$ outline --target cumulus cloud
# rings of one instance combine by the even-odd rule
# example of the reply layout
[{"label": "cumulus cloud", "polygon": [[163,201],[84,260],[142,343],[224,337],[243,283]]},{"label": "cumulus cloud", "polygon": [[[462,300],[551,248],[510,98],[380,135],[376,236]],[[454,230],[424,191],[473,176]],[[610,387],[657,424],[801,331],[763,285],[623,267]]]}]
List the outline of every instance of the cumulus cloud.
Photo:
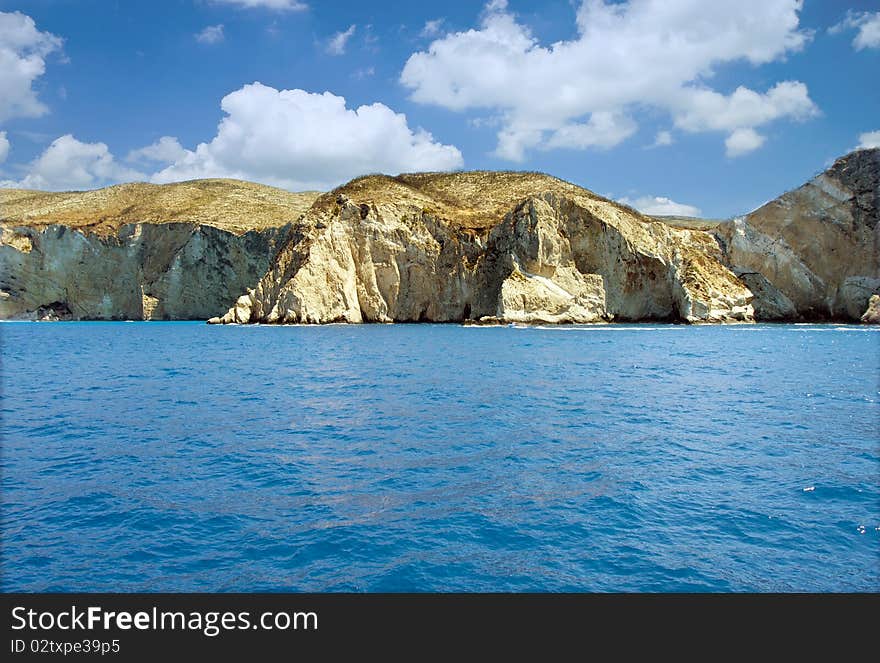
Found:
[{"label": "cumulus cloud", "polygon": [[656,216],[684,216],[697,217],[701,215],[701,210],[695,206],[679,203],[667,197],[659,196],[643,196],[635,199],[631,199],[626,197],[619,199],[620,202],[636,209],[644,214]]},{"label": "cumulus cloud", "polygon": [[185,157],[187,152],[181,145],[176,137],[164,136],[152,144],[141,148],[130,151],[126,158],[127,162],[151,162],[169,164],[179,160]]},{"label": "cumulus cloud", "polygon": [[[615,146],[636,132],[638,126],[630,117],[617,113],[602,111],[597,111],[592,114],[587,122],[581,123],[572,122],[565,124],[551,133],[545,143],[538,145],[546,149],[560,148],[585,149],[590,147],[607,148]],[[506,151],[517,156],[517,160],[521,160],[523,144],[516,136],[505,137],[502,133],[503,138],[511,140],[512,145],[503,147],[501,151]]]},{"label": "cumulus cloud", "polygon": [[[406,117],[379,103],[348,109],[344,98],[328,93],[319,94],[298,90],[277,90],[255,82],[225,96],[220,104],[226,115],[218,126],[217,134],[209,143],[201,143],[193,150],[186,150],[175,137],[164,136],[152,144],[129,152],[125,160],[148,171],[158,169],[152,176],[118,162],[105,143],[84,143],[68,134],[57,139],[28,167],[22,180],[0,182],[0,186],[49,190],[90,189],[126,181],[149,179],[158,183],[209,177],[226,177],[251,180],[294,190],[329,189],[359,175],[374,172],[391,173],[430,170],[452,170],[464,165],[459,149],[435,141],[427,131],[410,129]],[[0,132],[0,163],[10,148],[5,132]]]},{"label": "cumulus cloud", "polygon": [[264,8],[279,11],[303,11],[308,9],[308,5],[298,0],[212,0],[218,4],[224,4],[236,6],[249,9],[256,8]]},{"label": "cumulus cloud", "polygon": [[856,12],[849,10],[842,21],[829,29],[830,34],[838,34],[845,31],[853,30],[857,31],[852,43],[853,47],[857,50],[862,50],[868,48],[880,48],[880,12]]},{"label": "cumulus cloud", "polygon": [[143,174],[119,164],[104,143],[84,143],[68,134],[53,141],[45,151],[29,165],[27,173],[24,178],[16,182],[5,181],[2,185],[28,189],[57,190],[90,189],[122,181],[145,179]]},{"label": "cumulus cloud", "polygon": [[749,128],[740,128],[733,131],[725,140],[726,153],[728,157],[735,158],[749,153],[761,147],[765,141],[765,137],[760,134],[753,129]]},{"label": "cumulus cloud", "polygon": [[505,0],[494,0],[485,7],[479,28],[445,35],[409,58],[399,78],[416,102],[440,106],[455,111],[485,109],[501,119],[496,154],[511,160],[522,160],[529,149],[611,147],[631,136],[638,129],[634,115],[639,108],[654,107],[670,113],[677,127],[687,131],[721,131],[731,136],[737,129],[751,129],[784,117],[803,119],[817,112],[804,84],[794,81],[781,82],[764,93],[741,87],[728,96],[707,86],[718,65],[743,61],[758,65],[778,60],[802,48],[811,35],[799,27],[800,0],[745,0],[735,3],[712,3],[699,0],[631,0],[617,4],[602,0],[583,0],[576,13],[577,38],[544,47],[508,9]]},{"label": "cumulus cloud", "polygon": [[354,34],[356,30],[356,25],[352,24],[347,30],[338,32],[332,37],[329,40],[326,47],[326,51],[332,55],[341,55],[345,54],[348,41]]},{"label": "cumulus cloud", "polygon": [[880,130],[859,134],[859,143],[855,149],[863,149],[880,148]]},{"label": "cumulus cloud", "polygon": [[463,165],[462,155],[456,147],[436,142],[427,131],[410,129],[405,115],[396,113],[380,102],[349,109],[344,98],[330,93],[310,93],[300,89],[278,90],[255,82],[229,94],[220,103],[226,115],[219,124],[217,134],[210,142],[202,143],[153,176],[156,183],[207,177],[228,177],[252,180],[293,190],[328,189],[356,176],[372,172],[394,173],[408,171],[457,169]]},{"label": "cumulus cloud", "polygon": [[45,73],[45,58],[53,52],[61,49],[63,43],[62,39],[48,32],[42,32],[38,30],[32,18],[19,12],[0,12],[0,122],[16,117],[39,117],[48,112],[48,108],[38,100],[32,86],[34,81]]},{"label": "cumulus cloud", "polygon": [[219,24],[212,26],[208,26],[199,32],[195,34],[195,38],[199,43],[210,44],[215,44],[223,41],[225,37],[223,24]]},{"label": "cumulus cloud", "polygon": [[675,120],[676,126],[689,131],[704,131],[709,130],[730,131],[742,128],[752,128],[783,117],[791,117],[795,119],[805,119],[817,114],[818,110],[809,97],[806,85],[796,81],[786,81],[778,83],[764,94],[740,86],[730,95],[723,95],[708,89],[689,89]]}]

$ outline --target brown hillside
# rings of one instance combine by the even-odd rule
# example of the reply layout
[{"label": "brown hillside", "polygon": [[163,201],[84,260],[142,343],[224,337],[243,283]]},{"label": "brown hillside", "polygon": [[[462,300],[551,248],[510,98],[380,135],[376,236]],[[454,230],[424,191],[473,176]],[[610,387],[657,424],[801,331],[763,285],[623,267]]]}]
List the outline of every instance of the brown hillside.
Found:
[{"label": "brown hillside", "polygon": [[103,235],[115,233],[123,224],[142,222],[159,224],[178,222],[196,223],[215,227],[239,234],[252,230],[277,227],[298,219],[320,194],[316,192],[293,193],[269,186],[231,179],[205,179],[162,185],[139,183],[123,184],[96,190],[69,192],[46,192],[16,189],[0,189],[0,222],[11,225],[32,226],[64,225]]},{"label": "brown hillside", "polygon": [[332,209],[338,196],[342,194],[359,203],[391,204],[420,207],[459,227],[481,229],[493,227],[522,200],[530,196],[549,192],[569,198],[590,208],[615,208],[630,217],[642,217],[636,211],[602,197],[586,189],[545,174],[532,172],[494,171],[470,171],[449,173],[414,173],[395,176],[371,175],[357,178],[318,199],[315,205],[316,210],[328,211]]}]

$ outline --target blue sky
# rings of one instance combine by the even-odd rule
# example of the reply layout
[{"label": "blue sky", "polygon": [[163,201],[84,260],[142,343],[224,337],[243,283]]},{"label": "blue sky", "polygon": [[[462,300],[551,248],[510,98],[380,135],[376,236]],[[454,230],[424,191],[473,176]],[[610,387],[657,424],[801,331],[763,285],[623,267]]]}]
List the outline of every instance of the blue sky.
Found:
[{"label": "blue sky", "polygon": [[734,3],[691,0],[447,2],[443,3],[264,0],[173,0],[142,2],[102,0],[0,0],[0,181],[6,186],[52,189],[87,189],[132,179],[162,182],[206,176],[241,177],[293,189],[329,188],[363,172],[458,169],[541,170],[653,212],[690,212],[718,218],[743,213],[799,184],[854,147],[880,142],[880,2],[745,0]]}]

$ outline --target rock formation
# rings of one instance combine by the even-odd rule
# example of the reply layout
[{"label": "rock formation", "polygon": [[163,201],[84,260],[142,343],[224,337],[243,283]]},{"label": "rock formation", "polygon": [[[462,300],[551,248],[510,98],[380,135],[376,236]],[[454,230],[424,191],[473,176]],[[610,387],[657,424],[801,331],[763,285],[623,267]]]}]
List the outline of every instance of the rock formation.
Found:
[{"label": "rock formation", "polygon": [[471,173],[370,176],[358,179],[317,200],[263,278],[223,316],[210,322],[239,323],[296,323],[491,320],[513,322],[581,323],[611,320],[681,320],[691,322],[751,321],[751,292],[721,263],[717,244],[706,232],[672,228],[566,182],[539,173]]},{"label": "rock formation", "polygon": [[880,149],[857,150],[837,160],[831,168],[797,189],[787,193],[749,214],[718,225],[714,231],[723,250],[724,260],[755,295],[753,302],[756,318],[763,320],[834,320],[859,321],[865,313],[871,296],[880,290]]},{"label": "rock formation", "polygon": [[742,217],[727,221],[681,218],[654,219],[565,182],[543,174],[502,172],[431,173],[361,177],[327,194],[289,192],[236,180],[203,180],[166,185],[127,184],[94,191],[55,193],[0,189],[0,318],[57,319],[206,319],[226,323],[284,323],[456,321],[574,323],[653,320],[695,322],[830,320],[880,322],[880,278],[880,149],[855,151],[803,186]]},{"label": "rock formation", "polygon": [[45,320],[72,319],[206,319],[231,305],[239,294],[263,276],[290,227],[285,222],[297,219],[317,194],[291,194],[268,187],[233,181],[208,180],[161,186],[141,184],[123,185],[91,192],[49,193],[0,189],[3,222],[0,228],[0,317]]},{"label": "rock formation", "polygon": [[872,295],[869,301],[867,310],[865,312],[861,317],[861,322],[868,324],[880,324],[880,295]]}]

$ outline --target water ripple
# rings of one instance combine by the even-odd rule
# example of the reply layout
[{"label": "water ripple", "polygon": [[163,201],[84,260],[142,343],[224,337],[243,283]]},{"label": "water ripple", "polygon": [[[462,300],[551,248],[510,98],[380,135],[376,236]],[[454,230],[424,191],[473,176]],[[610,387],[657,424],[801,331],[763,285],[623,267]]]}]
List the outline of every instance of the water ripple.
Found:
[{"label": "water ripple", "polygon": [[213,327],[189,323],[2,325],[2,590],[7,591],[452,591],[880,591],[880,439],[877,428],[880,333],[863,327],[782,325],[715,327],[616,325],[468,328],[438,325],[294,327]]}]

